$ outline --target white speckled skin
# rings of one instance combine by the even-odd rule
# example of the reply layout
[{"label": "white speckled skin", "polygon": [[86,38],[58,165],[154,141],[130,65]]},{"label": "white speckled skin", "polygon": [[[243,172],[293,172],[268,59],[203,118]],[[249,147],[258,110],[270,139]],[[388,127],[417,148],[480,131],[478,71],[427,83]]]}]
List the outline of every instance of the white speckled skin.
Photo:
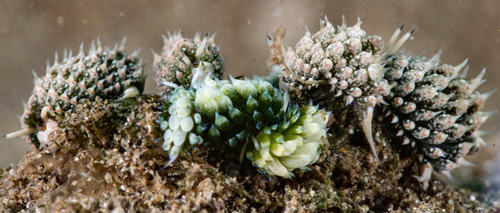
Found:
[{"label": "white speckled skin", "polygon": [[[168,36],[163,36],[164,46],[161,54],[154,53],[154,58],[153,69],[156,75],[155,79],[159,88],[165,93],[171,91],[173,87],[182,86],[186,89],[192,87],[190,82],[204,79],[204,74],[210,74],[212,78],[221,79],[223,74],[224,68],[223,62],[220,55],[220,47],[216,45],[214,40],[215,34],[201,38],[198,32],[193,39],[183,38],[180,31],[173,34],[168,33]],[[207,68],[211,70],[203,70]]]},{"label": "white speckled skin", "polygon": [[97,40],[97,46],[92,43],[91,48],[87,55],[83,51],[83,44],[81,45],[79,53],[73,57],[72,53],[65,52],[63,61],[59,63],[57,53],[53,66],[47,65],[46,75],[40,78],[35,75],[35,85],[33,92],[26,105],[25,111],[23,115],[23,128],[30,130],[28,138],[33,143],[40,149],[48,142],[41,139],[45,137],[37,137],[35,133],[39,131],[45,132],[41,135],[51,134],[46,129],[53,129],[46,126],[51,121],[59,123],[64,113],[72,108],[79,103],[87,100],[92,102],[97,97],[104,99],[117,99],[125,97],[136,96],[143,92],[145,77],[143,74],[142,64],[137,57],[137,51],[130,55],[123,51],[125,38],[120,46],[116,45],[113,49],[106,47],[102,47],[99,40]]},{"label": "white speckled skin", "polygon": [[285,86],[290,89],[291,101],[302,103],[306,103],[311,100],[322,103],[322,107],[328,107],[332,102],[342,103],[355,107],[354,111],[360,119],[359,125],[363,130],[372,150],[376,157],[371,131],[371,123],[373,115],[373,107],[382,102],[383,96],[387,96],[393,87],[384,77],[383,63],[382,59],[384,55],[382,38],[374,35],[368,35],[361,28],[361,21],[351,27],[347,27],[344,20],[343,26],[335,27],[325,18],[321,23],[321,29],[313,35],[309,32],[298,42],[295,48],[289,47],[284,56],[284,61],[281,65],[282,81],[286,83]]},{"label": "white speckled skin", "polygon": [[308,32],[297,44],[295,48],[289,47],[285,54],[284,61],[282,65],[282,80],[286,82],[291,90],[299,92],[323,85],[330,85],[329,96],[338,97],[335,99],[341,99],[348,105],[354,101],[361,102],[367,97],[372,96],[386,95],[390,91],[391,87],[383,78],[384,74],[381,62],[381,53],[383,42],[379,36],[367,36],[365,32],[360,28],[361,23],[360,21],[354,26],[350,27],[346,27],[345,22],[342,26],[335,28],[326,18],[322,23],[322,28],[316,33],[312,35]]},{"label": "white speckled skin", "polygon": [[[422,164],[435,171],[446,174],[451,170],[459,166],[468,164],[463,157],[474,152],[483,145],[482,132],[477,129],[492,114],[480,111],[485,101],[494,91],[482,94],[474,91],[483,81],[484,70],[478,77],[470,79],[458,73],[465,66],[465,62],[457,66],[453,66],[445,64],[439,64],[439,55],[429,59],[418,57],[412,57],[402,54],[394,54],[387,57],[386,68],[389,74],[384,77],[392,84],[397,85],[388,96],[383,97],[390,104],[384,107],[385,115],[393,121],[391,125],[398,132],[395,140],[405,145],[411,145],[416,151]],[[418,180],[426,181],[431,177],[428,168]]]}]

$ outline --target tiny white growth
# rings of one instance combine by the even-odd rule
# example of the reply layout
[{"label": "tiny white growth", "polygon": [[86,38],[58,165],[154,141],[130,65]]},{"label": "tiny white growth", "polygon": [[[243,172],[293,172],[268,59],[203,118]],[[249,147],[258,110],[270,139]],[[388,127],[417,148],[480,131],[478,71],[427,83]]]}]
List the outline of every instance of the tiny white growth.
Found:
[{"label": "tiny white growth", "polygon": [[116,100],[119,101],[127,98],[136,97],[140,95],[140,91],[134,86],[130,86],[132,87],[127,88],[123,93],[122,97]]},{"label": "tiny white growth", "polygon": [[166,86],[174,88],[178,88],[179,86],[176,84],[170,82],[164,81],[162,81],[161,84]]},{"label": "tiny white growth", "polygon": [[176,129],[175,131],[174,129],[173,135],[174,139],[173,143],[177,146],[179,146],[179,147],[183,145],[186,138],[186,132],[181,129]]},{"label": "tiny white growth", "polygon": [[44,131],[38,131],[37,133],[37,137],[40,143],[40,148],[44,148],[49,146],[50,144],[49,135],[53,132],[59,128],[59,124],[55,121],[49,119],[46,123]]},{"label": "tiny white growth", "polygon": [[385,51],[387,55],[393,54],[394,53],[399,50],[399,49],[411,36],[415,31],[416,29],[416,27],[412,28],[409,32],[405,33],[396,43],[396,41],[404,26],[404,24],[402,24],[394,33],[385,48],[386,49]]},{"label": "tiny white growth", "polygon": [[207,44],[208,38],[206,37],[204,37],[201,44],[199,46],[196,51],[196,56],[198,60],[199,58],[205,49],[205,48]]},{"label": "tiny white growth", "polygon": [[186,106],[185,106],[181,108],[182,107],[177,107],[176,114],[181,118],[183,118],[189,116],[192,112],[192,111],[188,106],[187,104]]},{"label": "tiny white growth", "polygon": [[386,46],[386,47],[388,50],[392,48],[394,45],[399,35],[404,27],[404,22],[393,34],[390,39],[387,45]]},{"label": "tiny white growth", "polygon": [[164,137],[163,135],[165,143],[169,143],[169,144],[173,142],[173,133],[172,129],[167,129],[164,133]]},{"label": "tiny white growth", "polygon": [[180,119],[177,114],[172,114],[174,115],[171,115],[168,121],[169,123],[170,128],[175,130],[175,129],[179,128],[180,124]]},{"label": "tiny white growth", "polygon": [[[468,59],[466,58],[462,63],[454,67],[457,71],[461,71],[460,70],[467,65]],[[466,72],[464,72],[465,75],[463,76],[464,78],[466,74]]]},{"label": "tiny white growth", "polygon": [[192,145],[198,144],[200,141],[200,140],[197,135],[193,133],[189,133],[189,143]]},{"label": "tiny white growth", "polygon": [[180,154],[181,148],[182,147],[174,145],[171,149],[169,154],[173,157],[171,158],[175,158]]},{"label": "tiny white growth", "polygon": [[432,165],[430,163],[426,163],[428,164],[423,165],[423,171],[421,176],[412,176],[415,178],[424,185],[423,187],[425,190],[428,186],[428,183],[432,175],[433,171]]},{"label": "tiny white growth", "polygon": [[48,114],[51,107],[50,105],[48,106],[43,107],[41,111],[40,116],[41,117],[42,121],[47,122],[48,120]]},{"label": "tiny white growth", "polygon": [[199,113],[195,113],[194,116],[194,120],[196,124],[201,124],[202,119],[200,114]]},{"label": "tiny white growth", "polygon": [[197,89],[203,84],[208,82],[212,80],[214,77],[213,75],[215,68],[212,63],[205,62],[201,62],[200,61],[198,67],[194,68],[193,71],[193,77],[191,83],[191,87]]},{"label": "tiny white growth", "polygon": [[181,121],[181,127],[182,131],[187,132],[191,131],[193,129],[194,125],[193,119],[190,117],[184,117]]},{"label": "tiny white growth", "polygon": [[37,128],[26,128],[28,129],[23,129],[4,135],[5,138],[13,138],[21,136],[28,135],[34,133],[36,133],[38,131]]},{"label": "tiny white growth", "polygon": [[282,110],[286,112],[287,108],[289,104],[290,99],[289,95],[288,90],[285,90],[283,96],[283,105]]},{"label": "tiny white growth", "polygon": [[170,150],[172,146],[172,143],[168,143],[166,142],[162,144],[162,148],[165,150]]}]

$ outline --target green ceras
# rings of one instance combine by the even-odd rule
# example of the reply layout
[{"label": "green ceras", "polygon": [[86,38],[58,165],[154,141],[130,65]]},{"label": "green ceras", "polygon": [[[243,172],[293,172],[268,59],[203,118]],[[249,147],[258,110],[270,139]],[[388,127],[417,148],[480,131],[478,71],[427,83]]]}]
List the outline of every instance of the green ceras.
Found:
[{"label": "green ceras", "polygon": [[164,112],[160,116],[159,122],[162,130],[164,131],[162,148],[170,153],[170,161],[167,166],[171,164],[177,158],[181,151],[185,150],[187,148],[184,142],[189,142],[190,146],[203,143],[203,139],[195,131],[200,128],[201,120],[201,115],[195,112],[194,105],[195,92],[192,90],[187,90],[181,87],[180,87],[171,92],[167,99]]},{"label": "green ceras", "polygon": [[292,177],[291,171],[297,168],[303,168],[317,161],[322,148],[321,140],[326,134],[326,121],[330,114],[309,105],[303,107],[293,106],[286,109],[288,105],[281,90],[274,88],[269,82],[253,80],[240,80],[232,78],[228,80],[215,80],[207,77],[204,82],[195,82],[197,89],[190,89],[178,88],[171,93],[167,100],[168,110],[162,114],[160,121],[162,130],[165,130],[163,148],[169,152],[171,159],[167,165],[171,164],[184,149],[203,142],[202,136],[212,143],[226,142],[234,148],[239,142],[251,142],[246,155],[259,170],[267,175],[277,175],[283,177]]},{"label": "green ceras", "polygon": [[206,80],[196,92],[195,103],[196,110],[202,115],[202,122],[207,130],[208,137],[212,142],[227,141],[233,147],[239,142],[248,142],[243,148],[242,155],[245,151],[245,147],[249,145],[246,155],[259,170],[269,176],[274,175],[285,177],[293,177],[292,170],[299,168],[303,168],[317,161],[322,149],[323,140],[326,136],[326,125],[330,114],[311,105],[307,105],[301,108],[297,106],[288,106],[287,96],[280,90],[273,87],[269,82],[254,80],[239,80],[232,77],[230,81]]},{"label": "green ceras", "polygon": [[232,147],[239,141],[246,141],[253,134],[264,127],[279,123],[284,114],[282,108],[284,104],[282,91],[273,87],[267,82],[263,81],[230,79],[232,81],[222,80],[214,80],[207,76],[203,82],[197,81],[191,85],[198,87],[198,91],[194,88],[186,89],[179,87],[170,93],[167,99],[164,113],[161,114],[159,122],[164,133],[163,140],[163,149],[169,152],[171,160],[167,165],[171,164],[183,150],[187,149],[186,141],[190,146],[202,143],[204,137],[212,142],[228,141]]},{"label": "green ceras", "polygon": [[263,128],[256,137],[252,137],[252,145],[249,149],[246,155],[260,171],[268,175],[277,175],[283,177],[293,177],[292,170],[299,168],[303,168],[317,161],[320,155],[323,144],[322,139],[325,139],[327,130],[326,126],[330,113],[318,109],[318,107],[307,105],[300,108],[294,105],[287,110],[285,116],[278,125]]},{"label": "green ceras", "polygon": [[283,108],[284,104],[283,93],[281,90],[275,88],[269,83],[265,81],[249,80],[239,80],[231,77],[231,81],[225,80],[211,80],[205,81],[196,92],[195,105],[196,109],[202,116],[203,123],[208,131],[208,138],[212,141],[228,141],[229,145],[233,146],[240,141],[247,141],[250,135],[255,133],[266,126],[272,126],[278,124],[283,116]]}]

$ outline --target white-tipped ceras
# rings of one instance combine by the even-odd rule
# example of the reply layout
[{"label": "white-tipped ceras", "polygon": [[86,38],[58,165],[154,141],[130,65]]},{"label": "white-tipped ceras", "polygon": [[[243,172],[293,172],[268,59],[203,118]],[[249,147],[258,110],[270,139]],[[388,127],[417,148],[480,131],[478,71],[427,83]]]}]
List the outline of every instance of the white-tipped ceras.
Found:
[{"label": "white-tipped ceras", "polygon": [[23,129],[4,136],[10,138],[18,136],[27,135],[29,141],[34,144],[37,148],[42,149],[48,146],[48,136],[60,123],[64,118],[64,113],[73,109],[76,105],[85,101],[93,101],[96,97],[113,100],[136,96],[143,92],[145,79],[141,61],[137,58],[138,50],[131,55],[124,52],[124,39],[121,45],[116,44],[114,48],[102,47],[98,38],[96,46],[93,41],[89,51],[86,55],[83,50],[83,43],[80,47],[79,53],[73,56],[71,50],[68,55],[66,51],[62,62],[58,61],[57,52],[55,57],[55,61],[53,65],[47,65],[46,74],[40,78],[35,75],[35,84],[33,92],[25,106],[25,111],[22,117]]}]

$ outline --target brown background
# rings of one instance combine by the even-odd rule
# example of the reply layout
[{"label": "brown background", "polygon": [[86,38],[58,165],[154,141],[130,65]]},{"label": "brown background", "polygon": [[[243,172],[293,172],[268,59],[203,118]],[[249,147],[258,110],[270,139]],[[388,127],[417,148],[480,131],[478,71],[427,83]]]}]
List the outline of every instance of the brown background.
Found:
[{"label": "brown background", "polygon": [[[216,41],[222,46],[222,54],[226,61],[226,73],[236,75],[264,74],[268,52],[265,34],[272,33],[279,24],[287,29],[286,44],[294,45],[304,34],[306,24],[313,33],[319,29],[319,20],[327,15],[333,24],[340,25],[342,14],[346,17],[349,26],[355,24],[358,17],[364,22],[362,28],[369,34],[377,34],[384,37],[386,41],[402,22],[406,22],[406,31],[413,26],[418,27],[413,37],[403,48],[415,54],[430,56],[442,48],[442,62],[458,64],[468,57],[470,67],[469,76],[476,76],[483,67],[489,68],[486,77],[487,81],[478,90],[484,93],[498,86],[500,67],[500,2],[495,0],[483,1],[403,1],[399,0],[357,1],[140,1],[108,1],[93,0],[87,1],[4,1],[0,3],[0,85],[0,134],[4,134],[19,129],[20,125],[18,117],[24,111],[22,102],[27,100],[33,88],[32,69],[40,76],[45,74],[46,59],[53,61],[55,51],[61,53],[66,48],[76,50],[83,41],[87,50],[92,39],[100,37],[103,44],[112,45],[127,36],[127,51],[142,48],[141,56],[146,64],[146,71],[150,76],[147,82],[146,93],[157,93],[151,71],[152,55],[150,49],[160,52],[162,45],[161,35],[167,30],[174,31],[182,29],[184,36],[192,37],[197,30],[203,34],[217,32]],[[494,115],[481,129],[492,131],[492,135],[486,136],[486,141],[492,145],[470,159],[479,164],[473,171],[491,170],[500,166],[493,161],[499,150],[500,133],[499,129],[500,115]],[[0,139],[0,168],[17,164],[30,146],[21,139]],[[500,104],[500,91],[487,102],[486,111],[497,109]]]}]

